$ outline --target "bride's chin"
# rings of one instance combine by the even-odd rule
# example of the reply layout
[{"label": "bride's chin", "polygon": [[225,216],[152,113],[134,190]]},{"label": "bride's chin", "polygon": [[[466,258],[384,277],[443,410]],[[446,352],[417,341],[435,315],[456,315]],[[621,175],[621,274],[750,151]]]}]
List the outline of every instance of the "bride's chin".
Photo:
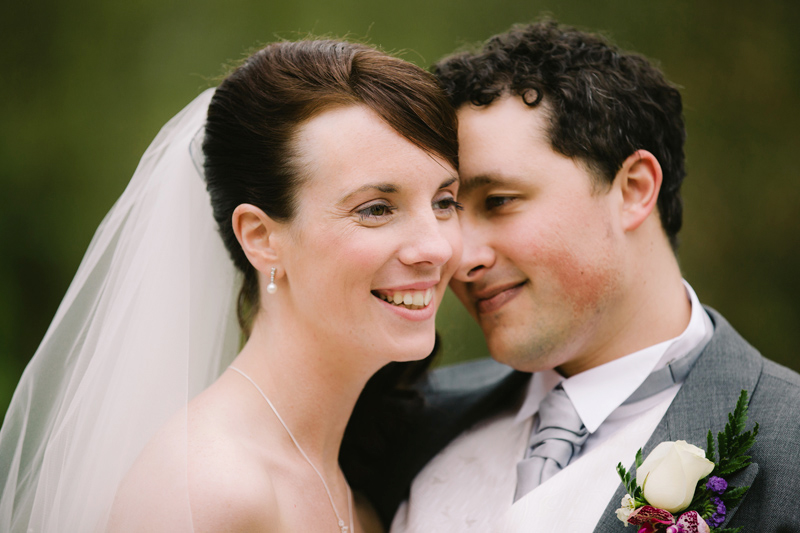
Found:
[{"label": "bride's chin", "polygon": [[432,354],[435,346],[435,333],[432,333],[429,339],[427,339],[423,342],[410,342],[406,343],[405,349],[400,349],[394,350],[390,357],[390,361],[395,362],[410,362],[422,360]]}]

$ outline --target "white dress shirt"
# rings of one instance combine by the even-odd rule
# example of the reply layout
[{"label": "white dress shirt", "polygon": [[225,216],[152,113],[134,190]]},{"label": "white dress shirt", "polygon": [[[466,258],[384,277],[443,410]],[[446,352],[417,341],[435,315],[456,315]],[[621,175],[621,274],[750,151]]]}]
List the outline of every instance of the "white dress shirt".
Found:
[{"label": "white dress shirt", "polygon": [[[692,310],[689,325],[679,336],[565,379],[554,370],[536,373],[532,377],[521,405],[482,421],[460,435],[427,464],[413,482],[409,499],[401,505],[392,524],[391,533],[485,531],[506,515],[504,531],[514,531],[513,526],[536,525],[536,531],[548,531],[547,520],[561,520],[551,530],[557,530],[565,524],[563,514],[554,514],[550,518],[530,513],[530,508],[540,512],[540,505],[530,505],[538,499],[548,499],[575,502],[577,489],[593,500],[592,512],[581,509],[581,527],[576,522],[570,531],[592,530],[619,483],[615,468],[617,462],[631,463],[636,450],[645,444],[681,387],[678,383],[659,393],[636,402],[624,403],[651,373],[686,355],[708,338],[713,326],[691,287],[683,281]],[[591,435],[581,450],[564,470],[532,491],[512,506],[516,483],[516,463],[524,457],[534,415],[546,394],[560,382]],[[562,483],[582,471],[596,474],[607,469],[610,475],[591,478],[591,497],[585,484]],[[557,494],[561,490],[570,490],[567,494]]]}]

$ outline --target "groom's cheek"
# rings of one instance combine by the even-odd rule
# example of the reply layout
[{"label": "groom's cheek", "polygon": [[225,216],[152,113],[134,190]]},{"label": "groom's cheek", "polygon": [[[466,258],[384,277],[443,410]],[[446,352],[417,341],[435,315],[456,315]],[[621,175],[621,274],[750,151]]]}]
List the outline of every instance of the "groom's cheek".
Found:
[{"label": "groom's cheek", "polygon": [[477,320],[476,310],[473,302],[470,301],[465,283],[459,281],[454,278],[450,282],[449,286],[460,302],[467,310],[472,317]]}]

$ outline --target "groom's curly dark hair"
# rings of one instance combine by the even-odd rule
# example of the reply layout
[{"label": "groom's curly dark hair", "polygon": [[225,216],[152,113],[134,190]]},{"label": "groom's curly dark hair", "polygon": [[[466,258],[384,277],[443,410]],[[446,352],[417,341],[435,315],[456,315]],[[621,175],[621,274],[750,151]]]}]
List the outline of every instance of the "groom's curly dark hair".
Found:
[{"label": "groom's curly dark hair", "polygon": [[640,55],[622,51],[601,36],[545,20],[534,24],[519,25],[486,41],[477,51],[464,51],[442,59],[432,68],[456,108],[469,103],[484,107],[505,94],[517,94],[530,106],[541,106],[549,115],[549,136],[552,147],[556,152],[583,162],[596,177],[598,185],[610,184],[626,158],[639,149],[649,150],[658,160],[663,170],[663,184],[657,201],[662,225],[673,247],[677,249],[677,236],[682,224],[682,204],[680,189],[685,173],[683,148],[685,133],[680,93],[649,60]]}]

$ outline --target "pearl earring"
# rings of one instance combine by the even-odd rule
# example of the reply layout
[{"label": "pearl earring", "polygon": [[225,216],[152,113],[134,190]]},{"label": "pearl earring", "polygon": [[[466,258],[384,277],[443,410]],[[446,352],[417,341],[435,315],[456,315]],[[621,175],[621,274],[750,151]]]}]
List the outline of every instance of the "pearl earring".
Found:
[{"label": "pearl earring", "polygon": [[271,268],[270,281],[266,288],[268,293],[270,294],[274,294],[277,290],[277,286],[275,283],[275,274],[277,269],[275,267]]}]

